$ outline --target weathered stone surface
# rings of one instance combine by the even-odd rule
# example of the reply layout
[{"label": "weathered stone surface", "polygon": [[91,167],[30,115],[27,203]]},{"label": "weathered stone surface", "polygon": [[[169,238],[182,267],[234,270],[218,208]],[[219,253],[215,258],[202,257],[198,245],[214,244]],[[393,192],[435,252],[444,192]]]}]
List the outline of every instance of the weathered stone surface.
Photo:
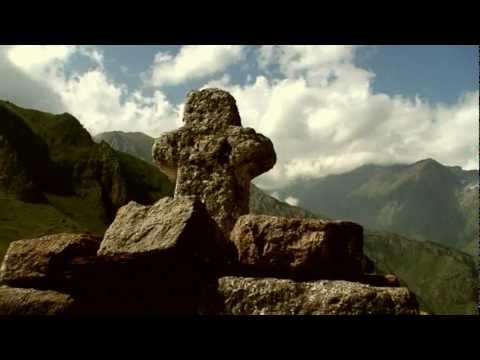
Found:
[{"label": "weathered stone surface", "polygon": [[175,131],[166,133],[157,139],[152,149],[155,164],[168,176],[171,181],[176,182],[175,196],[196,196],[206,205],[207,209],[227,238],[238,217],[249,212],[249,192],[251,179],[271,169],[277,160],[272,142],[266,137],[256,133],[253,129],[241,127],[241,122],[234,98],[227,92],[215,88],[190,92],[185,107],[184,118],[185,126]]},{"label": "weathered stone surface", "polygon": [[13,286],[43,288],[55,288],[63,286],[69,280],[65,278],[65,269],[68,265],[69,261],[78,256],[87,256],[96,254],[102,238],[88,234],[77,234],[61,233],[59,234],[48,235],[38,238],[14,241],[10,244],[0,270],[0,279],[5,283]]},{"label": "weathered stone surface", "polygon": [[239,218],[231,234],[231,239],[235,244],[238,254],[238,260],[246,270],[250,269],[254,275],[282,277],[297,277],[315,279],[330,277],[337,278],[342,277],[346,278],[357,277],[363,274],[364,267],[363,242],[363,228],[358,224],[342,221],[326,221],[315,219],[297,219],[259,215],[244,215]]},{"label": "weathered stone surface", "polygon": [[203,203],[191,197],[179,196],[175,198],[164,198],[151,206],[145,206],[132,202],[120,208],[114,221],[107,230],[96,258],[84,259],[84,264],[77,261],[72,272],[74,279],[84,279],[87,286],[75,292],[75,296],[84,303],[109,304],[104,309],[107,313],[122,314],[195,314],[199,297],[203,287],[213,279],[227,260],[227,251],[222,234],[214,220],[210,217]]},{"label": "weathered stone surface", "polygon": [[212,122],[212,125],[227,126],[241,126],[241,120],[235,100],[228,92],[218,89],[211,88],[198,91],[192,91],[187,95],[187,99],[184,110],[184,122],[189,125],[203,125],[208,122]]},{"label": "weathered stone surface", "polygon": [[66,294],[49,290],[40,290],[28,288],[14,288],[3,286],[0,289],[0,315],[63,315],[70,314],[74,305],[74,301],[72,297]]},{"label": "weathered stone surface", "polygon": [[217,292],[214,298],[209,299],[211,307],[203,308],[204,313],[210,313],[234,315],[415,315],[419,314],[418,304],[414,295],[406,288],[373,287],[356,282],[324,280],[312,282],[295,282],[291,280],[269,278],[223,277],[219,279]]},{"label": "weathered stone surface", "polygon": [[164,253],[176,253],[181,256],[196,256],[209,263],[219,257],[224,249],[224,242],[222,235],[214,221],[212,221],[203,204],[197,199],[190,197],[179,196],[175,198],[164,197],[151,206],[144,206],[132,201],[118,210],[116,218],[107,230],[98,252],[98,256],[111,257],[121,256],[125,259],[132,258],[150,254],[154,255]]},{"label": "weathered stone surface", "polygon": [[180,256],[169,251],[162,253],[150,253],[137,257],[114,255],[81,258],[77,258],[69,265],[74,285],[69,291],[76,301],[75,314],[126,315],[193,315],[197,314],[198,305],[203,289],[209,286],[218,276],[213,269],[201,263],[193,257]]}]

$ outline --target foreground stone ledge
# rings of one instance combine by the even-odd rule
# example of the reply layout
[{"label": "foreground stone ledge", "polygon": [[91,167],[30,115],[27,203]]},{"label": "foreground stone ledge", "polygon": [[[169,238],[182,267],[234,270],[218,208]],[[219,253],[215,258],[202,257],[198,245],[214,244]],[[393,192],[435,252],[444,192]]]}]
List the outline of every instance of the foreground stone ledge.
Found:
[{"label": "foreground stone ledge", "polygon": [[239,263],[252,272],[266,276],[283,277],[296,276],[308,279],[333,278],[356,278],[363,274],[368,262],[363,252],[363,228],[357,224],[345,221],[327,221],[315,219],[300,219],[249,214],[239,217],[231,234],[231,239],[235,245],[237,251]]},{"label": "foreground stone ledge", "polygon": [[70,313],[74,304],[73,298],[69,295],[50,290],[40,290],[28,288],[13,288],[5,286],[0,286],[0,316],[11,315],[66,315]]},{"label": "foreground stone ledge", "polygon": [[120,257],[125,261],[144,256],[167,255],[172,258],[177,256],[187,258],[194,257],[205,263],[210,263],[221,260],[226,250],[225,241],[215,222],[211,219],[204,205],[198,200],[192,197],[179,196],[175,198],[164,197],[151,206],[145,206],[132,201],[119,209],[115,219],[106,232],[97,254],[102,257],[114,259]]},{"label": "foreground stone ledge", "polygon": [[48,235],[33,239],[18,240],[11,243],[6,254],[0,270],[0,280],[9,285],[23,287],[48,288],[56,288],[68,280],[64,278],[65,274],[65,269],[70,261],[77,256],[88,256],[96,254],[102,238],[88,234],[80,234],[60,233],[58,234]]},{"label": "foreground stone ledge", "polygon": [[270,278],[223,277],[219,279],[217,292],[210,301],[213,307],[209,311],[217,314],[234,315],[419,315],[419,308],[415,296],[407,288],[401,287],[394,288],[376,287],[354,282],[325,280],[310,282],[295,282],[291,280]]}]

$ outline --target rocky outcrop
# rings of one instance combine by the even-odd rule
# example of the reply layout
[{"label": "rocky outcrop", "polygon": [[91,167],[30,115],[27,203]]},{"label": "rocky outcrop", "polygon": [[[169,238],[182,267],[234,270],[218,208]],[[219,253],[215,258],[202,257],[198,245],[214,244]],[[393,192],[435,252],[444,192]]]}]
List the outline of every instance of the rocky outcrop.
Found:
[{"label": "rocky outcrop", "polygon": [[0,316],[9,315],[66,315],[70,313],[74,305],[74,301],[71,296],[59,292],[48,290],[40,290],[29,288],[11,288],[3,285],[0,289]]},{"label": "rocky outcrop", "polygon": [[356,282],[323,280],[311,282],[297,282],[285,279],[265,278],[223,277],[218,280],[217,294],[210,306],[203,309],[204,313],[212,313],[230,315],[418,315],[419,311],[415,296],[405,288],[384,288],[374,287]]},{"label": "rocky outcrop", "polygon": [[33,181],[26,170],[26,168],[17,152],[4,135],[0,135],[0,196],[12,197],[23,201],[36,202],[41,202],[45,201],[45,198]]},{"label": "rocky outcrop", "polygon": [[277,217],[262,215],[244,215],[239,218],[231,234],[231,239],[234,243],[237,250],[239,263],[251,272],[266,276],[302,278],[307,279],[332,278],[359,278],[363,273],[364,268],[363,241],[363,228],[357,224],[344,221],[326,221],[315,219],[301,219]]},{"label": "rocky outcrop", "polygon": [[101,241],[100,237],[87,234],[72,234],[64,233],[62,234],[47,235],[39,238],[20,240],[12,242],[9,247],[0,270],[0,280],[5,283],[12,286],[31,287],[42,289],[48,288],[52,289],[61,288],[68,283],[67,270],[70,261],[76,257],[89,256],[95,255]]},{"label": "rocky outcrop", "polygon": [[277,160],[272,142],[266,137],[249,128],[242,128],[239,114],[234,98],[226,92],[217,88],[191,92],[188,96],[184,113],[185,126],[175,131],[166,133],[157,139],[153,147],[153,156],[155,164],[169,177],[172,182],[176,182],[175,196],[197,196],[206,206],[209,213],[217,223],[227,239],[238,217],[249,212],[249,191],[251,179],[271,169]]},{"label": "rocky outcrop", "polygon": [[76,195],[84,199],[89,199],[90,203],[102,204],[104,209],[102,216],[107,222],[111,222],[115,215],[116,209],[128,202],[129,197],[134,196],[128,192],[128,182],[124,174],[119,160],[114,150],[106,143],[103,142],[100,144],[94,144],[87,156],[75,162],[71,172],[73,191]]}]

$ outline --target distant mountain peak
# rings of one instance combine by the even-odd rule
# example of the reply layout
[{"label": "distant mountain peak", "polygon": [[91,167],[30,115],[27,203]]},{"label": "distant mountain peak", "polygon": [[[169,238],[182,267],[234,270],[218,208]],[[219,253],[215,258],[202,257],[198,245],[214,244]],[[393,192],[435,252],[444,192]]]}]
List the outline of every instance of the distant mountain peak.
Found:
[{"label": "distant mountain peak", "polygon": [[419,165],[434,165],[445,166],[443,165],[434,159],[432,158],[425,158],[427,159],[420,160],[412,164],[412,166]]},{"label": "distant mountain peak", "polygon": [[105,141],[114,149],[123,152],[128,153],[152,164],[152,149],[154,138],[142,132],[109,131],[110,132],[103,132],[98,134],[93,137],[94,141],[98,142]]}]

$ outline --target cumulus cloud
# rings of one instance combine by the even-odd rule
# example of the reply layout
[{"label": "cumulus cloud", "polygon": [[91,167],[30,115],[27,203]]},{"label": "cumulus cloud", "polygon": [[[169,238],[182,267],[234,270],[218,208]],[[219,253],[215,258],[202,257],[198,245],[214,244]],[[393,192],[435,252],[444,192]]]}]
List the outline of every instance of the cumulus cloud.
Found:
[{"label": "cumulus cloud", "polygon": [[178,53],[174,56],[165,52],[160,52],[156,54],[151,71],[151,77],[147,80],[152,86],[176,85],[189,80],[205,78],[206,77],[217,74],[231,65],[239,62],[245,59],[246,51],[244,46],[230,45],[187,45],[182,47]]},{"label": "cumulus cloud", "polygon": [[430,157],[448,165],[459,165],[465,168],[478,168],[478,92],[463,94],[455,105],[432,104],[422,99],[373,93],[371,87],[375,75],[353,64],[356,47],[297,47],[269,47],[260,49],[259,61],[261,66],[276,64],[283,75],[272,78],[260,75],[251,83],[241,86],[221,81],[211,81],[205,86],[219,86],[231,92],[237,100],[244,126],[250,126],[270,137],[274,143],[278,159],[277,164],[273,170],[257,179],[257,184],[265,188],[275,188],[286,184],[299,177],[319,177],[351,170],[367,163],[387,164],[398,163],[409,163]]},{"label": "cumulus cloud", "polygon": [[59,95],[42,81],[34,79],[28,74],[24,72],[10,61],[8,57],[8,52],[14,47],[10,46],[0,46],[0,99],[10,101],[20,106],[35,108],[41,110],[59,113],[66,110]]},{"label": "cumulus cloud", "polygon": [[[347,171],[368,163],[385,164],[414,162],[424,158],[433,158],[447,165],[459,165],[467,169],[478,168],[479,107],[478,102],[479,91],[462,94],[454,105],[432,103],[418,97],[391,96],[371,91],[376,75],[355,65],[357,46],[265,46],[254,50],[257,60],[259,73],[244,73],[248,81],[241,85],[234,83],[229,73],[224,71],[229,66],[241,60],[247,50],[239,46],[185,46],[175,55],[159,53],[152,67],[152,80],[157,85],[176,84],[194,79],[204,79],[204,87],[219,87],[231,92],[236,99],[244,126],[252,127],[271,138],[277,153],[277,164],[271,171],[254,180],[259,186],[269,189],[278,188],[300,177],[314,178]],[[0,96],[20,105],[55,112],[68,111],[78,118],[92,134],[108,130],[142,131],[153,136],[182,125],[181,120],[184,104],[175,105],[169,102],[164,92],[157,89],[147,96],[141,89],[131,89],[110,79],[104,65],[103,53],[94,46],[1,46],[0,51]],[[75,56],[83,56],[90,60],[91,68],[81,73],[65,70]]]},{"label": "cumulus cloud", "polygon": [[[269,45],[261,47],[259,51],[258,62],[260,68],[265,70],[272,66],[277,67],[281,74],[288,78],[292,78],[302,76],[306,77],[307,81],[315,83],[317,85],[324,85],[334,76],[335,72],[344,71],[348,69],[353,70],[351,66],[355,52],[360,46],[336,45],[321,46],[315,45],[298,45],[276,46]],[[365,74],[367,72],[361,71]]]},{"label": "cumulus cloud", "polygon": [[[93,134],[105,131],[119,130],[128,131],[141,131],[157,137],[161,132],[175,128],[179,125],[179,108],[169,103],[164,94],[158,90],[149,96],[145,96],[139,91],[129,91],[125,85],[115,83],[107,77],[103,64],[103,55],[97,48],[85,46],[22,46],[9,47],[5,52],[8,65],[34,82],[38,83],[57,99],[61,105],[56,109],[69,112],[79,119],[82,124]],[[92,61],[92,68],[82,73],[74,72],[67,76],[66,66],[75,55],[84,55]],[[48,107],[45,111],[53,111]]]}]

